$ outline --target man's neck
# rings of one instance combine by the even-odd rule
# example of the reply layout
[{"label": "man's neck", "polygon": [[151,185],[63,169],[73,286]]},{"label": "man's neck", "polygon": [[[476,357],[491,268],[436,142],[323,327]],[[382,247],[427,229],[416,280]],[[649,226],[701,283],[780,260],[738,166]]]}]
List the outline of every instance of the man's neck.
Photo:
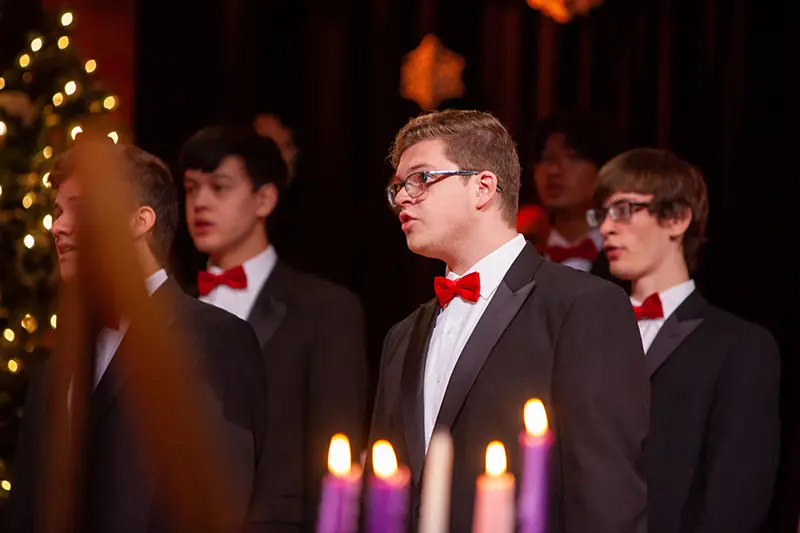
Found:
[{"label": "man's neck", "polygon": [[455,252],[448,257],[441,258],[447,265],[448,269],[457,275],[462,275],[479,261],[516,237],[517,233],[516,229],[503,224],[499,226],[494,226],[472,232],[464,243],[463,249]]},{"label": "man's neck", "polygon": [[689,281],[690,277],[687,266],[682,254],[678,255],[676,254],[668,259],[652,272],[637,280],[632,280],[632,290],[631,294],[634,299],[642,301],[654,293],[659,293],[684,282]]},{"label": "man's neck", "polygon": [[586,220],[586,210],[579,210],[573,209],[569,210],[558,211],[553,213],[553,229],[559,233],[566,240],[571,243],[583,238],[587,235],[590,229]]},{"label": "man's neck", "polygon": [[212,264],[224,270],[236,267],[264,252],[269,246],[269,242],[266,231],[255,231],[244,240],[228,250],[224,250],[209,257]]}]

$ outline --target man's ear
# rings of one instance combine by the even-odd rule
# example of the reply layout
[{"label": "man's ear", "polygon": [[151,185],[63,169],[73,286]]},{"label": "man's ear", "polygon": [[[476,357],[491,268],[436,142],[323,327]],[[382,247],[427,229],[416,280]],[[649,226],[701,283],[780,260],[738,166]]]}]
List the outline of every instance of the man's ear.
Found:
[{"label": "man's ear", "polygon": [[156,214],[152,208],[148,206],[140,206],[135,212],[132,219],[132,229],[134,238],[140,238],[145,235],[153,229],[157,218]]},{"label": "man's ear", "polygon": [[499,182],[497,177],[494,173],[487,171],[477,174],[477,205],[478,209],[482,209],[493,202],[499,196],[498,186]]},{"label": "man's ear", "polygon": [[681,238],[686,232],[691,223],[693,218],[691,209],[688,207],[684,207],[678,211],[675,215],[665,220],[664,223],[669,230],[670,239],[675,240]]},{"label": "man's ear", "polygon": [[256,214],[260,217],[266,218],[273,212],[277,205],[279,197],[278,189],[273,183],[268,183],[263,185],[256,191],[257,207]]}]

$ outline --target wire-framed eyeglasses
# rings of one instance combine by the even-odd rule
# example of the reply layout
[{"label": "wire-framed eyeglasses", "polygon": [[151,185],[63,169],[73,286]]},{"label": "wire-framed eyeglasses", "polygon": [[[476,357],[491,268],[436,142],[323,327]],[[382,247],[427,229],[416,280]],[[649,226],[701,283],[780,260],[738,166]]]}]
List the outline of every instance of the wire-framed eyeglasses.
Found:
[{"label": "wire-framed eyeglasses", "polygon": [[591,228],[599,228],[607,216],[617,222],[625,222],[629,221],[632,215],[639,210],[650,207],[650,202],[634,202],[626,200],[620,200],[609,205],[608,208],[599,208],[589,209],[586,214],[586,220]]},{"label": "wire-framed eyeglasses", "polygon": [[[430,170],[424,171],[414,172],[401,181],[396,181],[392,183],[386,188],[387,200],[392,209],[398,207],[396,197],[399,193],[401,189],[405,189],[406,193],[412,198],[418,198],[423,195],[427,188],[431,185],[447,177],[454,176],[470,176],[479,174],[481,171],[471,170]],[[496,190],[500,191],[503,189],[498,185]]]}]

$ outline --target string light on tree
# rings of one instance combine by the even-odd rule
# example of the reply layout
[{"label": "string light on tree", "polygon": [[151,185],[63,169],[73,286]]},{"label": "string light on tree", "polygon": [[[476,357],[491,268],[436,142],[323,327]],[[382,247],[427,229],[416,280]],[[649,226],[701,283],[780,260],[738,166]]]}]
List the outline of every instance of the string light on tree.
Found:
[{"label": "string light on tree", "polygon": [[117,132],[113,131],[110,131],[107,136],[116,144],[119,142],[119,136]]},{"label": "string light on tree", "polygon": [[64,91],[67,95],[73,95],[77,90],[77,85],[74,81],[70,81],[65,84]]},{"label": "string light on tree", "polygon": [[20,367],[19,362],[14,359],[8,360],[7,367],[10,373],[16,373],[19,371]]},{"label": "string light on tree", "polygon": [[22,54],[19,59],[19,64],[22,68],[26,68],[30,65],[31,59],[29,55],[27,54]]},{"label": "string light on tree", "polygon": [[42,177],[42,181],[43,185],[47,188],[51,188],[50,177],[50,172],[46,172]]},{"label": "string light on tree", "polygon": [[4,78],[2,77],[0,77],[0,90],[4,89],[6,83]]},{"label": "string light on tree", "polygon": [[59,49],[63,50],[67,48],[70,44],[70,40],[68,36],[63,36],[58,39],[57,45],[58,44]]},{"label": "string light on tree", "polygon": [[64,95],[60,92],[58,92],[53,95],[52,99],[53,103],[56,107],[60,106],[64,101]]},{"label": "string light on tree", "polygon": [[567,23],[575,16],[588,14],[591,9],[600,6],[604,0],[527,0],[528,5],[533,8],[541,11],[557,22],[562,23]]},{"label": "string light on tree", "polygon": [[71,129],[70,134],[71,138],[74,140],[76,139],[77,135],[83,132],[83,130],[80,126],[76,126]]},{"label": "string light on tree", "polygon": [[85,64],[85,71],[88,73],[92,73],[96,70],[97,66],[97,62],[93,59],[89,59]]},{"label": "string light on tree", "polygon": [[56,329],[57,327],[57,315],[55,314],[53,314],[50,319],[50,324],[53,329]]},{"label": "string light on tree", "polygon": [[36,37],[38,38],[33,39],[31,43],[31,49],[33,52],[37,52],[41,49],[43,45],[43,41],[41,37]]},{"label": "string light on tree", "polygon": [[6,122],[0,121],[0,136],[1,136],[5,135],[7,131],[7,127],[5,123]]},{"label": "string light on tree", "polygon": [[43,156],[46,160],[51,158],[53,154],[53,150],[51,146],[45,146],[43,150],[42,151]]},{"label": "string light on tree", "polygon": [[14,331],[9,328],[6,328],[3,333],[3,336],[6,341],[10,343],[15,341],[15,335]]},{"label": "string light on tree", "polygon": [[35,240],[33,236],[31,234],[27,234],[23,240],[24,245],[29,249],[33,248],[35,244]]},{"label": "string light on tree", "polygon": [[61,17],[61,22],[62,26],[67,27],[73,23],[74,17],[72,13],[70,12],[65,12]]},{"label": "string light on tree", "polygon": [[109,96],[104,99],[103,106],[106,110],[113,110],[117,103],[116,100],[117,99],[113,96]]},{"label": "string light on tree", "polygon": [[53,222],[52,215],[48,214],[43,218],[42,223],[43,227],[48,231],[52,229],[52,224]]}]

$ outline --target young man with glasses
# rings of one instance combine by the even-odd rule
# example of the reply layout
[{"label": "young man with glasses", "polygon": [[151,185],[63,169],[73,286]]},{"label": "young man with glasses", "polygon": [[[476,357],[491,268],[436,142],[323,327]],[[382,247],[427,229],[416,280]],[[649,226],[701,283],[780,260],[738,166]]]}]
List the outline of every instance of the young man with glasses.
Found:
[{"label": "young man with glasses", "polygon": [[761,530],[769,508],[779,455],[779,408],[780,356],[772,335],[760,327],[729,314],[709,304],[696,289],[691,274],[697,263],[697,251],[703,242],[708,212],[706,188],[701,172],[669,152],[653,149],[637,149],[618,156],[600,170],[595,198],[602,208],[590,210],[587,219],[601,231],[612,274],[632,282],[631,302],[637,317],[652,389],[650,433],[644,453],[648,485],[650,533],[736,532],[755,533]]},{"label": "young man with glasses", "polygon": [[510,471],[519,476],[522,463],[517,443],[523,424],[523,406],[528,399],[540,398],[546,407],[555,438],[552,456],[549,532],[643,533],[646,528],[646,487],[638,464],[648,425],[649,391],[634,315],[623,291],[605,280],[544,260],[516,229],[520,166],[514,142],[500,121],[485,112],[452,110],[421,115],[407,123],[396,136],[390,157],[397,177],[387,190],[389,205],[397,211],[410,251],[446,262],[447,274],[434,280],[435,298],[392,328],[385,340],[369,441],[386,438],[395,446],[400,462],[410,465],[412,476],[412,528],[418,519],[421,475],[429,440],[436,427],[448,428],[455,441],[450,531],[470,532],[476,477],[483,471],[485,448],[493,438],[506,443]]},{"label": "young man with glasses", "polygon": [[341,287],[292,268],[280,258],[268,238],[266,220],[277,205],[280,190],[288,183],[288,168],[275,141],[258,135],[252,127],[221,126],[205,128],[191,137],[182,148],[180,159],[186,195],[186,219],[195,247],[209,256],[209,268],[198,275],[199,299],[222,308],[250,322],[261,346],[267,379],[267,439],[258,474],[257,487],[250,524],[254,531],[292,533],[313,532],[331,436],[337,433],[347,434],[356,455],[363,449],[366,430],[366,353],[363,309],[357,297]]}]

